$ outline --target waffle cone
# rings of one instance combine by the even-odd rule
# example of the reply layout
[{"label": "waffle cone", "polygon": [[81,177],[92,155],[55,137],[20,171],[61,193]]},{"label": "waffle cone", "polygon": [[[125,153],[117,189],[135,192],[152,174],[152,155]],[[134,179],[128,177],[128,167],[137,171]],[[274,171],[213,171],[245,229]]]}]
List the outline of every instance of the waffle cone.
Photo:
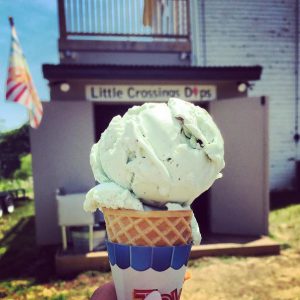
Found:
[{"label": "waffle cone", "polygon": [[102,208],[106,224],[108,238],[111,242],[130,245],[147,246],[171,246],[187,244],[192,241],[192,235],[190,222],[192,217],[192,213],[190,210],[174,211],[140,211],[121,209],[114,209]]}]

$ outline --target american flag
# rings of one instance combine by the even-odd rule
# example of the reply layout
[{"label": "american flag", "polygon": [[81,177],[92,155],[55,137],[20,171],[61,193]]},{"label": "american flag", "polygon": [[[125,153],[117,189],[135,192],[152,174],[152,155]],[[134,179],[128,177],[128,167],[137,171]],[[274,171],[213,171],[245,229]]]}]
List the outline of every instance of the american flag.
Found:
[{"label": "american flag", "polygon": [[6,100],[13,101],[20,104],[24,105],[27,109],[29,113],[29,118],[31,127],[36,128],[38,127],[41,121],[43,113],[42,105],[32,80],[28,65],[24,56],[17,34],[12,18],[9,18],[10,23],[11,27],[11,41],[10,58],[8,72],[7,85],[6,96]]}]

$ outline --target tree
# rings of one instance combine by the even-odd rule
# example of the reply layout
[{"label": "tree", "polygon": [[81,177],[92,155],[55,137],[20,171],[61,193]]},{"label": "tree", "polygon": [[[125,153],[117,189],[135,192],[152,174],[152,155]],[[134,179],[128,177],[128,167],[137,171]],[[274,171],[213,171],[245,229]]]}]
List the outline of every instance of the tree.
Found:
[{"label": "tree", "polygon": [[1,133],[1,132],[5,131],[6,127],[5,126],[5,120],[4,119],[0,119],[0,135]]},{"label": "tree", "polygon": [[20,168],[21,164],[20,158],[30,152],[29,131],[28,125],[23,125],[21,128],[4,133],[1,134],[0,139],[0,178],[12,179],[16,170]]},{"label": "tree", "polygon": [[32,158],[31,154],[27,154],[27,155],[21,157],[20,160],[21,164],[19,169],[17,169],[14,173],[14,178],[20,180],[25,180],[32,176]]}]

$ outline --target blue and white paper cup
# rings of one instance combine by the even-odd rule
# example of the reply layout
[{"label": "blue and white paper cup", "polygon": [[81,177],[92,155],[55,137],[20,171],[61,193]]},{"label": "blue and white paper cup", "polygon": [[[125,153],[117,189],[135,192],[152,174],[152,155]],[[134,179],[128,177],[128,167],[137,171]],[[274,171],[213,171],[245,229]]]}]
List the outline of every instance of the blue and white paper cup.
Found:
[{"label": "blue and white paper cup", "polygon": [[107,241],[107,249],[118,300],[142,300],[153,291],[160,291],[163,300],[179,300],[189,257],[191,249],[191,245],[167,246],[156,247],[144,246],[136,246],[114,243]]}]

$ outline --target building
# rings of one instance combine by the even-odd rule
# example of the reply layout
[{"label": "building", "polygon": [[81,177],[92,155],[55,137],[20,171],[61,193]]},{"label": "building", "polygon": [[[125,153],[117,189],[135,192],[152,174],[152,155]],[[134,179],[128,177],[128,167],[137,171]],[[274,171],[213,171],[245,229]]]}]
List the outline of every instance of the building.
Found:
[{"label": "building", "polygon": [[269,177],[271,190],[280,190],[295,187],[296,163],[299,159],[298,127],[299,117],[299,0],[244,1],[232,0],[227,1],[215,0],[210,1],[199,0],[198,4],[200,36],[201,36],[199,56],[197,63],[204,65],[261,65],[263,69],[261,80],[255,84],[248,94],[253,95],[267,94],[270,98],[270,116],[269,120],[270,138],[270,154]]},{"label": "building", "polygon": [[[60,65],[43,65],[44,76],[49,81],[51,102],[45,104],[45,116],[40,129],[31,133],[37,217],[37,236],[39,244],[57,243],[59,239],[59,231],[55,222],[55,190],[62,185],[70,193],[87,191],[94,183],[88,160],[90,147],[97,139],[113,115],[124,113],[131,104],[136,102],[166,100],[173,93],[204,106],[214,115],[229,145],[224,179],[216,184],[196,208],[202,229],[210,233],[258,235],[267,233],[267,227],[269,178],[271,189],[293,186],[298,145],[294,140],[298,118],[295,112],[298,108],[298,1],[249,2],[232,0],[227,2],[216,0],[142,1],[99,1],[59,0],[60,37],[59,42]],[[270,144],[268,152],[268,100],[260,95],[270,95]],[[145,7],[155,2],[154,8]],[[268,153],[270,153],[270,165],[268,166]]]}]

